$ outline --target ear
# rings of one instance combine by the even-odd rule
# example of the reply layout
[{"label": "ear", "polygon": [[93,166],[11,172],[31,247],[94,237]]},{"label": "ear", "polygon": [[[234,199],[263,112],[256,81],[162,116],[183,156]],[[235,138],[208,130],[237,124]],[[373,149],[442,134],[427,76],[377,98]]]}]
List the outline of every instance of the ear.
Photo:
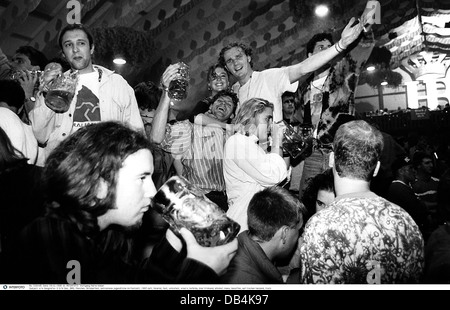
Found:
[{"label": "ear", "polygon": [[98,185],[97,190],[96,197],[99,199],[105,199],[107,195],[108,191],[108,185],[106,181],[102,178],[100,178],[100,181]]},{"label": "ear", "polygon": [[380,161],[377,161],[377,164],[374,171],[373,176],[374,177],[378,174],[380,167],[381,163],[380,165]]},{"label": "ear", "polygon": [[289,227],[287,226],[283,226],[279,229],[281,230],[280,241],[281,239],[283,246],[286,242],[286,240],[288,235]]},{"label": "ear", "polygon": [[93,55],[95,47],[95,45],[92,45],[91,49],[90,50],[90,54]]},{"label": "ear", "polygon": [[308,58],[312,56],[313,54],[312,53],[308,53]]},{"label": "ear", "polygon": [[251,63],[252,59],[251,56],[247,56],[248,63]]},{"label": "ear", "polygon": [[334,152],[332,152],[334,151],[330,152],[329,157],[329,167],[332,168],[334,167]]}]

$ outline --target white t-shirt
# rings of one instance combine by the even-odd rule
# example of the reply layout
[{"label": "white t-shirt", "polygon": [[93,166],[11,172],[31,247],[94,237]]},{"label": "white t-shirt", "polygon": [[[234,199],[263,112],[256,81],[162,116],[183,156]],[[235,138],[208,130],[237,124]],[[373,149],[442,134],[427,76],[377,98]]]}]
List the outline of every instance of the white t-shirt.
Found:
[{"label": "white t-shirt", "polygon": [[99,122],[101,119],[99,103],[99,80],[98,82],[99,73],[96,71],[93,72],[79,75],[78,80],[76,91],[76,107],[73,114],[73,124],[72,133],[80,128],[90,124]]},{"label": "white t-shirt", "polygon": [[287,66],[280,68],[273,68],[262,71],[254,71],[250,79],[245,84],[241,86],[238,82],[233,85],[232,90],[238,94],[239,100],[238,108],[247,100],[251,98],[262,98],[274,104],[273,121],[277,122],[283,119],[281,95],[286,91],[295,92],[298,87],[298,82],[290,83]]}]

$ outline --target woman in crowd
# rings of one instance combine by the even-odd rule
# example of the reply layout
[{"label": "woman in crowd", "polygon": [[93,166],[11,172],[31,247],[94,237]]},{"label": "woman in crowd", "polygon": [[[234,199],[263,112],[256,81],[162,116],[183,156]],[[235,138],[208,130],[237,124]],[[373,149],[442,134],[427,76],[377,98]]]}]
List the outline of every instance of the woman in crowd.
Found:
[{"label": "woman in crowd", "polygon": [[[273,124],[273,104],[264,99],[252,98],[243,103],[234,120],[235,134],[226,141],[224,151],[224,175],[229,208],[227,212],[228,216],[238,222],[241,226],[241,232],[247,229],[247,207],[254,194],[267,187],[277,185],[288,176],[288,167],[283,158],[282,146],[283,124]],[[272,138],[272,144],[268,152],[269,134]]]}]

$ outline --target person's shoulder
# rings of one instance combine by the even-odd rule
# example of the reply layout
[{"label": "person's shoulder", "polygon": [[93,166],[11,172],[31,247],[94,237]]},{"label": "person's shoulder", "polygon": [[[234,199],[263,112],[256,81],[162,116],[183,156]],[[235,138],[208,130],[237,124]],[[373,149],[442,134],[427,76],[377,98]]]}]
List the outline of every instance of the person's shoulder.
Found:
[{"label": "person's shoulder", "polygon": [[0,107],[0,121],[10,120],[11,121],[18,123],[22,122],[21,121],[18,115],[11,110],[5,107]]}]

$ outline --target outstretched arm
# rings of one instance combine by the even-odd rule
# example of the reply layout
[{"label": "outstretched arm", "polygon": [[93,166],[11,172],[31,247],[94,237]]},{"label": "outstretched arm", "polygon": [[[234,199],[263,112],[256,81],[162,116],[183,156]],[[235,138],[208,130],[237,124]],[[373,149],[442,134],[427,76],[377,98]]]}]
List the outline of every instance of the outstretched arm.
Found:
[{"label": "outstretched arm", "polygon": [[165,134],[166,126],[168,119],[170,107],[170,99],[166,90],[171,80],[175,77],[179,67],[179,64],[168,65],[162,76],[162,83],[165,87],[161,96],[160,101],[156,110],[152,124],[152,127],[150,133],[150,141],[159,144],[164,140]]},{"label": "outstretched arm", "polygon": [[353,26],[351,25],[355,22],[355,18],[352,18],[342,32],[340,40],[335,44],[331,47],[310,57],[299,63],[288,67],[289,71],[289,76],[291,83],[293,83],[300,79],[303,76],[320,68],[331,61],[335,57],[340,53],[344,51],[347,47],[357,39],[363,30],[363,26],[361,22],[359,22]]}]

